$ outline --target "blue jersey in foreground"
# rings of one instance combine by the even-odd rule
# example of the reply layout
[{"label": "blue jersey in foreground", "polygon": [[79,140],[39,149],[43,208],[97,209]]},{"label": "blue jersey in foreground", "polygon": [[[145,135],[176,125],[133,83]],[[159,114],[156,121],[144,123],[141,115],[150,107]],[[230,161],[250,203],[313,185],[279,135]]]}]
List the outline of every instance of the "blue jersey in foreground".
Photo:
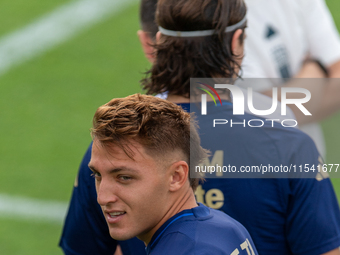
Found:
[{"label": "blue jersey in foreground", "polygon": [[151,241],[146,248],[147,255],[204,255],[228,255],[232,254],[249,255],[255,255],[257,252],[250,236],[246,229],[239,223],[224,213],[207,207],[199,203],[199,206],[191,209],[185,210],[175,215],[165,222],[156,232],[153,236]]}]

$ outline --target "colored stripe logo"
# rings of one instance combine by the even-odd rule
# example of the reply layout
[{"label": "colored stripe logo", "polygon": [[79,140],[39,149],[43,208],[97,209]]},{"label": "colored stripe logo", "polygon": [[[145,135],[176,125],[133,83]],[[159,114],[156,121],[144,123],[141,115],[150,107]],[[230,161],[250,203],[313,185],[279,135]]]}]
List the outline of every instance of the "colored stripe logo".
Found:
[{"label": "colored stripe logo", "polygon": [[[221,105],[222,107],[222,102],[220,97],[216,90],[214,88],[207,84],[199,82],[197,82],[197,83],[202,85],[208,88],[212,91],[214,92],[214,93],[217,97],[218,98]],[[217,105],[217,103],[214,97],[208,90],[203,88],[198,88],[200,89],[208,94],[213,100],[215,104],[216,107]]]}]

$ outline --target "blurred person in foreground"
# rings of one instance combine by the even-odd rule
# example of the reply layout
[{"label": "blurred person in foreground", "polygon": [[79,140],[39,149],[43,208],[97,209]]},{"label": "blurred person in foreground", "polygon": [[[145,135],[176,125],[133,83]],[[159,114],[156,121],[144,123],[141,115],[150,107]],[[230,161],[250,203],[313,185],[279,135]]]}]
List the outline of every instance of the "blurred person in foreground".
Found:
[{"label": "blurred person in foreground", "polygon": [[[223,212],[196,203],[194,192],[198,185],[199,179],[189,178],[189,169],[200,163],[207,156],[206,152],[200,145],[200,139],[191,116],[179,106],[166,100],[151,96],[137,94],[122,98],[114,99],[97,109],[94,117],[92,133],[93,140],[92,153],[89,167],[93,172],[97,194],[97,200],[101,207],[107,223],[111,237],[117,240],[127,240],[136,236],[146,244],[146,254],[162,255],[215,254],[257,254],[255,247],[249,234],[243,226]],[[241,249],[244,245],[248,249]]]},{"label": "blurred person in foreground", "polygon": [[[196,192],[197,201],[202,202],[216,209],[222,210],[244,224],[251,234],[260,254],[339,254],[337,248],[340,244],[339,217],[339,210],[332,186],[326,175],[316,179],[211,179],[199,186]],[[217,132],[215,146],[205,135],[201,136],[203,145],[212,151],[213,157],[223,155],[224,162],[235,164],[256,164],[263,161],[274,164],[286,163],[295,164],[319,164],[319,155],[313,143],[307,136],[295,129],[287,130],[275,126],[275,128],[264,127],[257,130],[248,130],[230,129]],[[66,254],[72,254],[64,248],[73,245],[72,249],[80,251],[83,247],[85,251],[80,254],[92,254],[91,250],[103,254],[112,254],[116,245],[115,241],[111,240],[99,207],[96,203],[96,195],[93,182],[89,177],[90,171],[87,167],[91,153],[91,145],[84,159],[79,174],[78,186],[74,190],[69,212],[66,220],[61,244]],[[189,50],[185,56],[185,48],[175,54],[168,48],[175,44],[179,46],[184,45],[190,46],[195,41],[184,37],[178,38],[159,34],[159,40],[166,40],[169,44],[158,45],[157,53],[153,55],[153,34],[145,31],[152,31],[153,18],[149,18],[148,22],[142,22],[143,31],[138,32],[147,57],[153,61],[156,57],[156,63],[165,63],[170,69],[175,67],[174,57],[185,60],[182,67],[190,66],[198,60],[202,61],[198,66],[207,64],[201,59],[202,54],[209,52],[211,43],[203,43],[199,45],[203,52],[193,52]],[[187,72],[178,72],[168,73],[173,80],[182,82],[170,83],[170,79],[166,79],[169,83],[163,83],[156,80],[157,74],[152,77],[152,82],[145,81],[144,86],[149,93],[168,93],[168,100],[178,103],[184,108],[188,109],[189,80],[191,76],[197,74],[198,69],[187,69]],[[225,60],[230,68],[223,68],[229,72],[219,73],[224,77],[229,77],[237,74],[243,50],[243,30],[245,22],[240,27],[226,35],[230,41],[220,41],[217,36],[202,38],[207,41],[211,40],[222,48],[224,52],[232,51],[232,56],[228,56]],[[120,242],[124,254],[143,254],[143,249],[138,247],[138,242],[130,241]],[[184,29],[178,24],[177,31],[213,28],[211,24],[204,27],[194,27],[195,22],[187,24],[188,28]],[[238,18],[230,18],[227,26],[233,26],[244,19],[245,11],[240,12]],[[227,105],[226,114],[230,114],[232,104],[229,98],[225,98]],[[81,246],[81,237],[93,241],[85,244],[86,248]],[[168,30],[175,29],[163,20],[162,27]],[[165,68],[156,65],[153,69],[161,72]],[[143,1],[144,4],[155,5],[155,1]],[[247,144],[248,148],[235,146],[237,144]],[[200,77],[211,77],[208,72]],[[210,54],[218,55],[215,48]],[[198,11],[194,7],[186,10]],[[159,47],[162,47],[162,54],[159,54]],[[224,15],[224,19],[228,19],[228,15]],[[200,126],[205,124],[200,121]]]}]

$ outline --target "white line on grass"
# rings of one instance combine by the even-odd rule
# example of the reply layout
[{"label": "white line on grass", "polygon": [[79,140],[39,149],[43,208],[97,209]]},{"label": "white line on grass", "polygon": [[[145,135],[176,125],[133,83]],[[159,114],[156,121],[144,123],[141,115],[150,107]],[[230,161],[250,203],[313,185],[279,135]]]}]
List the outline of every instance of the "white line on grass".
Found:
[{"label": "white line on grass", "polygon": [[23,28],[8,35],[0,39],[0,76],[12,67],[22,63],[64,42],[90,26],[115,13],[119,12],[137,0],[76,0],[64,5]]},{"label": "white line on grass", "polygon": [[21,220],[28,220],[45,221],[55,223],[62,223],[66,214],[67,208],[67,203],[61,202],[57,202],[49,201],[34,199],[23,197],[12,196],[5,194],[0,194],[0,218],[13,218]]}]

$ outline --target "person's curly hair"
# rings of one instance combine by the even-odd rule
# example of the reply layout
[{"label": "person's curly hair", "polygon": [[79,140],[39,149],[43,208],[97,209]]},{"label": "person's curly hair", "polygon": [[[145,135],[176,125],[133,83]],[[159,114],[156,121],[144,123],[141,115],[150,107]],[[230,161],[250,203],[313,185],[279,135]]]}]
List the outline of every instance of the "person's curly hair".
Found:
[{"label": "person's curly hair", "polygon": [[[156,50],[156,57],[155,62],[142,81],[142,85],[147,94],[154,94],[166,92],[171,95],[177,95],[189,97],[190,91],[190,78],[210,78],[214,77],[225,78],[229,78],[240,75],[236,71],[240,69],[237,59],[244,57],[234,55],[231,48],[232,39],[235,31],[225,33],[226,27],[233,25],[241,21],[245,17],[247,10],[246,6],[243,0],[159,0],[157,4],[156,19],[157,24],[163,28],[175,31],[184,31],[215,30],[215,34],[211,36],[193,37],[176,37],[161,35],[160,39],[154,46]],[[243,33],[240,38],[240,43],[243,43]],[[240,28],[244,30],[246,23]]]},{"label": "person's curly hair", "polygon": [[[151,96],[138,94],[134,94],[125,98],[117,98],[98,108],[93,119],[93,127],[91,131],[92,137],[105,145],[113,144],[122,148],[129,157],[133,158],[132,152],[129,148],[127,141],[131,139],[135,140],[143,146],[148,154],[153,157],[166,157],[167,153],[178,150],[182,151],[186,161],[190,169],[201,163],[203,159],[207,157],[207,151],[200,146],[200,139],[196,129],[197,125],[189,113],[185,112],[180,106],[165,100]],[[198,179],[190,179],[191,187],[195,190],[198,184]]]}]

